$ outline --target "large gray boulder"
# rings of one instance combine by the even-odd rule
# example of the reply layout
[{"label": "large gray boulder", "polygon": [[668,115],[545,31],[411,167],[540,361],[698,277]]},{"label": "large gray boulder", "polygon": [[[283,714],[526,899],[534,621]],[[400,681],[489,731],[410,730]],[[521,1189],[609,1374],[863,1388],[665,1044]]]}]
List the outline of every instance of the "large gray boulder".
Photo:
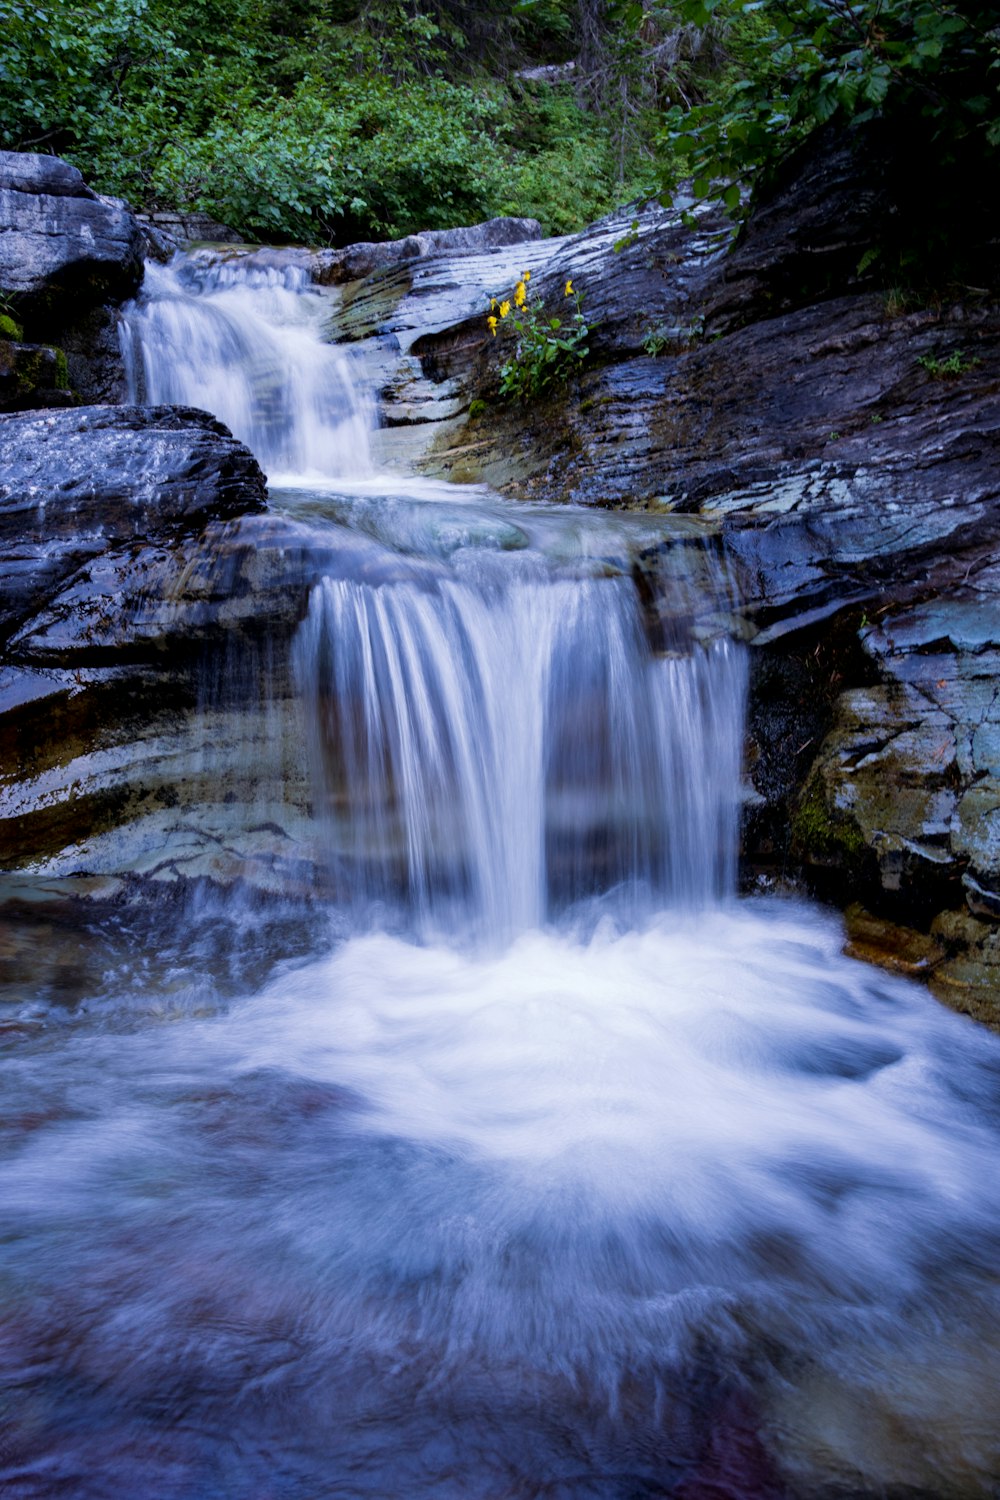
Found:
[{"label": "large gray boulder", "polygon": [[76,168],[55,157],[0,151],[0,294],[13,304],[26,323],[45,324],[50,333],[55,320],[77,315],[81,298],[88,306],[127,299],[138,288],[142,274],[143,242],[138,224],[121,204],[100,199],[86,184]]},{"label": "large gray boulder", "polygon": [[[57,157],[0,151],[0,297],[23,327],[13,343],[8,335],[0,355],[0,410],[70,404],[76,400],[100,402],[124,400],[126,383],[117,330],[117,306],[136,292],[142,279],[144,242],[140,228],[123,201],[101,198],[86,185],[78,170]],[[50,346],[56,346],[62,354],[52,379]]]}]

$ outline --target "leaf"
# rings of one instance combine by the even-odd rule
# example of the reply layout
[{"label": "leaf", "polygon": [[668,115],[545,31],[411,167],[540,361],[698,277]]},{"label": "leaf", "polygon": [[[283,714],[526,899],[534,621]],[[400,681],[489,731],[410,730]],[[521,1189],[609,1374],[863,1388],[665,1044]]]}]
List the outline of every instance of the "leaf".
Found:
[{"label": "leaf", "polygon": [[878,70],[870,74],[864,85],[864,97],[874,104],[881,104],[887,96],[889,87],[889,79],[888,70],[884,71]]}]

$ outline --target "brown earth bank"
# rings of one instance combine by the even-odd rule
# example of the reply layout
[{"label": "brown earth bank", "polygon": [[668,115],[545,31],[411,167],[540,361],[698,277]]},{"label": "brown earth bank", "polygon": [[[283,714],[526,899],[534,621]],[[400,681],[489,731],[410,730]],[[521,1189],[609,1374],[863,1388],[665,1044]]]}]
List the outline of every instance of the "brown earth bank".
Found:
[{"label": "brown earth bank", "polygon": [[[743,857],[747,885],[800,884],[849,911],[850,943],[857,956],[927,977],[942,1000],[993,1025],[1000,1023],[1000,310],[996,286],[891,287],[879,267],[880,231],[892,209],[891,185],[863,141],[828,140],[795,162],[731,247],[727,226],[708,213],[629,212],[566,240],[538,241],[529,225],[331,252],[227,250],[296,261],[331,292],[330,336],[351,342],[378,376],[382,455],[401,467],[460,480],[484,480],[510,495],[685,515],[698,523],[739,584],[738,628],[751,644],[752,679]],[[22,885],[71,868],[88,879],[125,861],[178,878],[303,878],[288,817],[263,817],[256,833],[230,844],[225,815],[162,860],[163,837],[207,778],[177,771],[196,732],[226,766],[228,793],[239,792],[265,750],[280,770],[295,727],[256,724],[243,751],[252,683],[282,675],[268,654],[268,631],[291,632],[323,551],[301,528],[261,512],[263,482],[249,454],[222,429],[190,411],[75,407],[79,395],[121,398],[108,348],[117,302],[134,290],[140,232],[121,205],[102,204],[79,182],[25,157],[0,161],[0,212],[5,228],[0,290],[19,336],[0,343],[0,400],[67,409],[0,420],[0,520],[4,533],[5,656],[0,672],[0,861]],[[485,330],[483,296],[508,292],[524,268],[535,293],[556,310],[571,277],[594,329],[588,366],[561,391],[526,406],[500,400],[498,372],[508,345]],[[107,254],[80,265],[76,215],[107,217]],[[91,513],[78,508],[80,443],[93,444]],[[15,370],[35,350],[40,374],[31,398]],[[283,586],[285,558],[299,549],[301,586]],[[206,708],[200,674],[208,652],[217,685]],[[89,364],[81,350],[90,318],[102,331]],[[218,666],[239,641],[242,676]],[[190,712],[200,692],[202,717],[197,733]],[[308,788],[290,794],[305,817]]]}]

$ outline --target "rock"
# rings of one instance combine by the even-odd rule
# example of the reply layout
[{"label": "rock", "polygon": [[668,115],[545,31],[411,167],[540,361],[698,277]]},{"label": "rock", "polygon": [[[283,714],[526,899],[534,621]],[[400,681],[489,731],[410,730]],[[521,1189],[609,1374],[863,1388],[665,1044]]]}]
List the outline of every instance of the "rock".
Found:
[{"label": "rock", "polygon": [[415,259],[437,255],[473,255],[540,240],[542,232],[538,221],[526,218],[500,217],[478,225],[445,230],[425,231],[395,241],[358,243],[344,248],[318,252],[311,257],[313,279],[320,284],[340,284],[361,278]]},{"label": "rock", "polygon": [[949,956],[935,970],[931,978],[931,991],[945,1003],[996,1029],[1000,1029],[1000,927],[994,922],[976,920],[968,911],[947,911],[936,917],[931,933]]},{"label": "rock", "polygon": [[75,399],[68,388],[69,383],[67,359],[63,351],[48,346],[26,344],[0,338],[0,412],[72,405]]},{"label": "rock", "polygon": [[0,293],[10,301],[29,326],[53,328],[59,321],[70,321],[81,298],[88,306],[127,299],[138,289],[142,273],[142,237],[133,216],[116,203],[103,201],[87,187],[78,171],[58,158],[0,151]]},{"label": "rock", "polygon": [[307,610],[310,589],[322,577],[436,581],[440,566],[393,554],[375,540],[268,514],[263,507],[263,477],[251,455],[206,413],[174,408],[106,408],[0,419],[0,439],[10,458],[0,496],[0,554],[17,577],[5,581],[9,632],[0,673],[0,870],[0,890],[77,891],[84,877],[100,899],[152,889],[159,895],[190,882],[240,883],[266,895],[314,897],[329,887],[329,850],[310,815],[311,788],[303,746],[307,731],[290,665],[289,641]]},{"label": "rock", "polygon": [[167,260],[178,250],[197,244],[243,244],[243,238],[240,233],[201,212],[160,211],[135,216],[146,241],[147,253],[152,259]]},{"label": "rock", "polygon": [[0,575],[3,581],[0,608],[0,633],[5,638],[48,604],[60,587],[84,564],[117,549],[169,543],[198,534],[208,521],[264,508],[265,480],[254,457],[217,421],[206,413],[183,408],[92,407],[73,410],[0,415]]},{"label": "rock", "polygon": [[1000,917],[1000,569],[987,563],[944,598],[935,597],[904,609],[887,607],[878,624],[863,627],[860,639],[878,671],[877,683],[841,694],[800,804],[795,827],[800,853],[807,864],[834,870],[833,891],[850,889],[927,924],[941,908],[952,912],[964,901],[968,922],[950,919],[950,956],[940,983],[955,988],[970,962],[977,977],[961,980],[985,991],[1000,980],[1000,967],[960,953],[963,937],[982,949],[979,933]]},{"label": "rock", "polygon": [[945,956],[945,948],[933,937],[874,916],[854,902],[844,913],[848,939],[844,950],[848,955],[884,968],[891,972],[919,978],[927,977],[941,964]]},{"label": "rock", "polygon": [[[0,294],[15,310],[31,346],[56,345],[64,357],[54,381],[43,367],[33,383],[39,395],[36,405],[55,405],[54,391],[67,387],[84,400],[122,400],[127,389],[117,331],[116,306],[134,293],[141,282],[144,244],[138,225],[122,200],[100,198],[86,186],[78,170],[56,157],[0,151]],[[0,384],[0,410],[19,410],[29,404],[24,371],[31,357],[22,356],[15,380]]]},{"label": "rock", "polygon": [[79,170],[57,156],[5,151],[0,153],[0,185],[6,190],[35,195],[43,194],[52,197],[87,198],[98,202],[98,196],[87,187]]}]

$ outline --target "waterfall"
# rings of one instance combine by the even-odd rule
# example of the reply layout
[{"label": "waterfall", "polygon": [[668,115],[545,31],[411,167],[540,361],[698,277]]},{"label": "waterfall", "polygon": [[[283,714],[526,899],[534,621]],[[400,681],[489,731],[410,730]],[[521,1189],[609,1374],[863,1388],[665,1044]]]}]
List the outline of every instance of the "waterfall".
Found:
[{"label": "waterfall", "polygon": [[141,297],[124,310],[121,333],[130,401],[200,406],[217,416],[252,449],[271,479],[367,473],[371,469],[368,442],[372,413],[343,351],[323,341],[323,326],[329,315],[329,295],[312,286],[302,268],[247,265],[238,257],[226,259],[204,254],[190,257],[179,256],[167,267],[148,262]]},{"label": "waterfall", "polygon": [[[545,922],[575,902],[615,890],[617,899],[700,907],[733,892],[745,680],[743,649],[722,639],[705,648],[681,630],[669,655],[651,650],[631,572],[635,550],[612,517],[565,521],[550,510],[543,525],[510,525],[523,512],[448,485],[448,496],[383,475],[384,497],[366,492],[368,415],[348,357],[321,339],[328,304],[299,267],[200,253],[148,271],[142,298],[125,314],[125,343],[133,391],[154,400],[206,406],[230,425],[318,516],[353,535],[368,535],[385,554],[438,555],[438,570],[421,579],[328,575],[315,583],[293,651],[321,841],[340,899],[356,907],[395,905],[420,929],[461,930],[495,942]],[[689,550],[661,527],[661,585],[684,600],[684,614],[704,612],[721,586],[701,553],[701,585],[687,572]]]},{"label": "waterfall", "polygon": [[[126,325],[135,396],[208,405],[298,486],[270,494],[276,515],[225,533],[254,554],[253,588],[230,593],[251,616],[265,596],[289,605],[284,632],[234,628],[202,678],[194,753],[166,734],[147,760],[207,789],[164,816],[126,873],[162,880],[158,902],[138,905],[127,888],[89,910],[78,931],[46,890],[23,945],[33,976],[21,992],[13,924],[3,930],[4,1111],[0,1112],[1,1492],[26,1496],[408,1500],[987,1498],[1000,1478],[1000,1044],[995,1036],[936,1005],[921,987],[845,957],[837,919],[791,898],[733,900],[747,652],[724,632],[730,592],[712,541],[692,518],[629,516],[507,501],[488,491],[368,474],[356,367],[322,340],[326,301],[301,277],[201,255],[151,272]],[[228,599],[235,563],[211,532],[197,585]],[[238,900],[213,873],[236,864],[254,899]]]},{"label": "waterfall", "polygon": [[298,677],[311,708],[312,746],[347,886],[370,901],[404,890],[418,916],[441,921],[444,907],[456,908],[462,921],[497,939],[543,923],[555,900],[579,899],[613,887],[641,888],[673,904],[700,906],[733,890],[745,672],[742,652],[726,641],[661,660],[649,649],[630,579],[569,579],[503,565],[504,559],[473,580],[452,577],[431,588],[410,582],[379,586],[328,578],[315,588],[295,649]]}]

